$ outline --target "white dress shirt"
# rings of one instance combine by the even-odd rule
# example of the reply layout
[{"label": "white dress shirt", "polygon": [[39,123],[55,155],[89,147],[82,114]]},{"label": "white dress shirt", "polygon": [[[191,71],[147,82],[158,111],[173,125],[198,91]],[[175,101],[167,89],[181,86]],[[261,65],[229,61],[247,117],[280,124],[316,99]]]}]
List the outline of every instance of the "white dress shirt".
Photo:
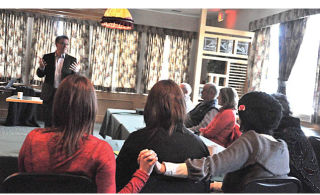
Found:
[{"label": "white dress shirt", "polygon": [[55,56],[55,69],[54,84],[54,88],[58,88],[59,85],[61,81],[61,71],[63,66],[65,55],[65,54],[60,55],[62,56],[58,56],[56,53]]}]

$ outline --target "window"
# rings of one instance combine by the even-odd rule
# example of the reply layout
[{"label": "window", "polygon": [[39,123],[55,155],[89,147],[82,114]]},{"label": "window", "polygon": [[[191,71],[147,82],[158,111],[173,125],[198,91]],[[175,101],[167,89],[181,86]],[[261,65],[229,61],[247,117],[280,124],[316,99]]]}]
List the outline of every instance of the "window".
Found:
[{"label": "window", "polygon": [[311,116],[313,113],[313,101],[315,82],[317,62],[320,33],[320,28],[318,27],[320,20],[320,15],[311,16],[308,20],[305,33],[295,64],[292,70],[289,78],[287,84],[287,94],[293,114],[297,116],[303,117],[302,120],[311,121]]},{"label": "window", "polygon": [[[306,30],[295,64],[292,70],[287,83],[287,97],[290,103],[291,110],[294,116],[299,116],[302,120],[310,122],[313,111],[313,99],[315,83],[316,72],[320,34],[320,29],[318,25],[320,21],[320,15],[316,15],[310,16],[307,22]],[[262,75],[261,90],[269,93],[273,93],[277,92],[279,68],[279,24],[271,26],[270,39],[270,46],[269,61],[265,75]]]}]

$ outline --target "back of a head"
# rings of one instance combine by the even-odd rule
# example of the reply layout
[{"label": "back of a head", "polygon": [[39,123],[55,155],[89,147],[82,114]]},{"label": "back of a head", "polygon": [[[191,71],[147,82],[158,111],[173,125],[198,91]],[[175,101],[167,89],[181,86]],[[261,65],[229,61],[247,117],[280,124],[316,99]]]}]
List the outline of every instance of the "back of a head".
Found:
[{"label": "back of a head", "polygon": [[222,109],[236,109],[237,105],[238,97],[237,91],[230,87],[224,87],[226,88],[221,88],[219,94],[221,97],[221,101]]},{"label": "back of a head", "polygon": [[279,93],[273,93],[275,94],[271,94],[274,98],[278,100],[282,107],[282,111],[283,117],[286,116],[288,116],[292,114],[291,110],[290,109],[289,103],[287,99],[286,95]]},{"label": "back of a head", "polygon": [[270,134],[272,135],[272,131],[278,127],[280,120],[282,116],[282,108],[279,102],[269,94],[262,92],[249,92],[243,96],[239,101],[238,106],[238,110],[240,121],[241,121],[240,128],[242,131],[255,130],[257,133]]},{"label": "back of a head", "polygon": [[[78,143],[77,142],[85,133],[92,134],[97,108],[96,96],[94,88],[89,79],[85,77],[74,74],[65,78],[61,83],[58,88],[54,98],[53,109],[53,125],[56,130],[62,132],[62,139],[63,144],[69,144],[73,145],[72,142]],[[69,146],[68,152],[72,151],[76,148]]]},{"label": "back of a head", "polygon": [[215,84],[213,83],[206,83],[203,88],[203,90],[207,90],[207,96],[208,96],[205,100],[205,101],[209,101],[214,99],[216,98],[218,94],[218,90]]},{"label": "back of a head", "polygon": [[183,123],[184,118],[186,113],[185,102],[184,97],[180,88],[174,81],[170,80],[161,80],[155,84],[149,92],[147,100],[144,111],[144,118],[147,128],[153,129],[154,128],[161,127],[169,131],[169,134],[171,134],[176,126]]},{"label": "back of a head", "polygon": [[184,94],[189,95],[192,93],[192,89],[190,85],[187,83],[182,83],[181,82],[180,87]]}]

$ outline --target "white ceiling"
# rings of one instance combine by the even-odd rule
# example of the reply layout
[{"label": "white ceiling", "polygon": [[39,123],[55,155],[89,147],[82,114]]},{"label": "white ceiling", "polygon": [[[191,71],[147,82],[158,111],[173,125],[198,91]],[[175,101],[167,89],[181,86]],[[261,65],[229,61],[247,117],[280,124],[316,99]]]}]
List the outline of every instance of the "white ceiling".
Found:
[{"label": "white ceiling", "polygon": [[[147,11],[163,13],[167,14],[171,14],[184,16],[195,17],[200,17],[201,13],[201,9],[185,9],[175,8],[171,8],[169,9],[137,9],[139,10],[143,10]],[[218,12],[213,12],[209,10],[208,12],[208,16],[211,16],[218,15]]]}]

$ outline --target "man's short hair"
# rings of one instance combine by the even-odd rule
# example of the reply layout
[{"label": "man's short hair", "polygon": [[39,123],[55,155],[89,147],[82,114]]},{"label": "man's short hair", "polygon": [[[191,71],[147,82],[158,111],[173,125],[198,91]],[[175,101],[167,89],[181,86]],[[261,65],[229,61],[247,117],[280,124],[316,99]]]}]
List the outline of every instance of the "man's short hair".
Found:
[{"label": "man's short hair", "polygon": [[65,39],[69,40],[68,36],[64,35],[60,35],[62,36],[57,36],[55,40],[55,44],[57,44],[60,40]]},{"label": "man's short hair", "polygon": [[208,85],[208,92],[210,93],[214,93],[215,95],[214,94],[214,99],[217,97],[218,93],[217,94],[218,91],[216,85],[213,83],[207,83],[204,85]]}]

